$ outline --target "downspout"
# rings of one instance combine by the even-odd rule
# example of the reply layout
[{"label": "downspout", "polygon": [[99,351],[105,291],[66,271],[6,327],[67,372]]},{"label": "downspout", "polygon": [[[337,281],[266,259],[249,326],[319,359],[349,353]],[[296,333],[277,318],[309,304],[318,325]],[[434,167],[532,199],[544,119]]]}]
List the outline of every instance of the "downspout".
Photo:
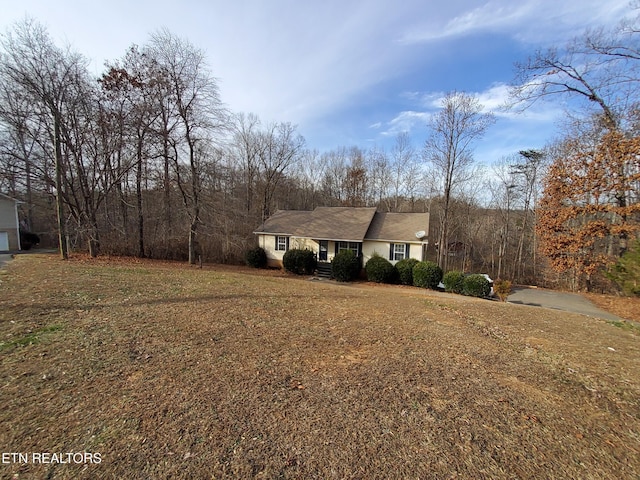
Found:
[{"label": "downspout", "polygon": [[17,230],[17,239],[18,251],[22,250],[21,246],[20,235],[20,228],[18,212],[18,204],[19,202],[14,200],[14,207],[15,215]]}]

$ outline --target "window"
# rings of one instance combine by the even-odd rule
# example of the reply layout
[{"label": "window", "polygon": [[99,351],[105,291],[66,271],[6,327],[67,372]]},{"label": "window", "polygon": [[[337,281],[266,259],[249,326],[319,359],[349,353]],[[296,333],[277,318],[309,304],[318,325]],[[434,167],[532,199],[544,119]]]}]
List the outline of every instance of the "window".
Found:
[{"label": "window", "polygon": [[338,242],[338,247],[337,252],[339,253],[344,250],[351,250],[357,258],[359,254],[359,244],[356,242]]},{"label": "window", "polygon": [[409,257],[409,244],[393,244],[393,242],[390,246],[390,261],[398,261]]},{"label": "window", "polygon": [[289,247],[289,237],[281,236],[276,236],[275,239],[275,246],[276,251],[287,251]]}]

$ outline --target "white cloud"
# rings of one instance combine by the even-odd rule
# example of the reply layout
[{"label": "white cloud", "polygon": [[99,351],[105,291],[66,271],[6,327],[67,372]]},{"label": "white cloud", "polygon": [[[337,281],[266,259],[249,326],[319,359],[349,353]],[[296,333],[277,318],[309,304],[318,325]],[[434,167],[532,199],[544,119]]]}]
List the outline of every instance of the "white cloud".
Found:
[{"label": "white cloud", "polygon": [[[163,26],[206,51],[212,72],[219,80],[222,100],[234,111],[255,112],[264,121],[288,121],[299,125],[306,136],[322,130],[326,137],[353,132],[352,138],[358,138],[358,127],[366,131],[364,138],[373,134],[391,136],[403,131],[416,131],[425,125],[431,112],[437,110],[444,93],[426,90],[444,88],[442,84],[432,87],[430,83],[439,74],[432,60],[439,48],[419,48],[426,42],[460,39],[478,32],[489,32],[528,42],[549,42],[579,33],[587,25],[616,22],[628,8],[628,0],[519,0],[492,0],[472,3],[467,0],[405,0],[396,3],[390,0],[299,2],[294,0],[184,1],[177,5],[168,0],[112,1],[107,4],[77,0],[22,0],[4,5],[0,30],[29,13],[46,24],[55,38],[70,42],[80,51],[95,60],[94,68],[99,73],[103,60],[120,58],[131,43],[144,43],[147,34]],[[478,94],[482,103],[503,118],[516,118],[516,112],[498,112],[498,106],[506,96],[506,85],[495,83]],[[550,122],[558,107],[540,104],[517,118],[530,124]],[[400,106],[383,105],[386,110],[395,109],[387,121],[382,120],[377,105],[397,100],[401,89],[406,89]],[[365,102],[376,117],[363,119],[364,114],[351,115],[353,109]],[[432,78],[410,79],[406,72],[426,71],[425,65],[433,72]],[[392,85],[395,78],[403,78],[402,87]],[[387,91],[381,93],[377,87],[384,84]]]},{"label": "white cloud", "polygon": [[481,30],[504,28],[519,23],[530,13],[531,5],[524,2],[510,3],[502,6],[497,2],[489,2],[472,10],[463,12],[451,19],[441,28],[435,28],[431,25],[410,31],[401,38],[400,42],[410,44],[466,35]]},{"label": "white cloud", "polygon": [[510,87],[504,83],[495,83],[484,91],[475,93],[480,103],[486,111],[493,113],[496,117],[515,120],[521,122],[554,122],[564,113],[563,102],[542,102],[534,104],[525,109],[512,106],[509,93]]},{"label": "white cloud", "polygon": [[[485,112],[491,112],[498,115],[508,113],[503,111],[509,97],[508,86],[503,83],[495,83],[485,91],[481,92],[464,92],[477,98],[480,104]],[[441,109],[445,98],[447,94],[444,92],[427,92],[416,96],[416,104],[430,111],[436,111]]]},{"label": "white cloud", "polygon": [[401,133],[410,132],[417,128],[426,128],[426,126],[431,114],[427,112],[413,111],[402,111],[385,124],[385,130],[381,132],[381,136],[395,136]]},{"label": "white cloud", "polygon": [[[207,40],[213,63],[217,59],[222,71],[222,94],[235,109],[254,112],[268,120],[286,120],[295,123],[305,123],[340,108],[370,87],[398,74],[403,60],[397,51],[400,47],[392,42],[392,38],[402,22],[403,8],[389,10],[387,1],[357,2],[332,1],[317,3],[275,1],[275,3],[248,0],[241,2],[223,2],[226,20],[219,34],[214,30],[206,34],[214,37]],[[251,11],[250,18],[242,18],[245,11]],[[240,38],[237,44],[228,40],[234,37]]]},{"label": "white cloud", "polygon": [[[480,163],[490,164],[505,156],[530,148],[541,148],[550,140],[559,120],[565,116],[561,103],[541,102],[523,111],[503,109],[509,97],[508,85],[501,83],[495,83],[482,92],[466,92],[476,96],[486,112],[493,112],[496,116],[496,122],[478,143],[475,156]],[[412,92],[413,103],[420,110],[404,110],[396,114],[389,121],[384,122],[379,134],[383,138],[393,137],[402,132],[408,132],[413,136],[425,137],[428,133],[428,123],[431,116],[441,108],[445,94],[441,92]]]},{"label": "white cloud", "polygon": [[266,121],[276,120],[297,123],[322,116],[369,87],[397,74],[403,60],[393,39],[409,13],[420,9],[416,0],[399,6],[383,0],[363,2],[345,2],[338,0],[311,3],[286,0],[244,0],[240,2],[186,0],[177,5],[166,0],[130,2],[114,0],[108,6],[83,2],[79,0],[60,0],[53,5],[47,0],[26,0],[4,6],[0,26],[2,32],[13,22],[29,14],[46,24],[55,40],[67,40],[93,60],[96,72],[100,72],[104,60],[122,57],[131,43],[143,43],[149,33],[163,26],[206,51],[213,75],[219,78],[222,98],[234,110],[255,112]]},{"label": "white cloud", "polygon": [[426,93],[423,93],[420,98],[420,105],[429,110],[438,110],[442,107],[442,103],[446,95],[446,92],[430,92]]},{"label": "white cloud", "polygon": [[505,34],[524,42],[533,43],[543,43],[556,41],[578,34],[584,27],[596,25],[611,25],[617,23],[629,10],[629,0],[609,0],[605,2],[598,0],[571,1],[543,0],[523,0],[516,2],[501,0],[491,0],[478,7],[453,12],[445,22],[435,19],[430,22],[409,26],[401,36],[399,42],[405,44],[414,44],[461,37],[477,33],[488,32]]},{"label": "white cloud", "polygon": [[485,111],[489,111],[495,114],[500,115],[504,113],[504,110],[509,100],[509,86],[503,83],[496,83],[484,91],[477,94],[478,102],[484,107]]},{"label": "white cloud", "polygon": [[[521,120],[544,121],[552,121],[560,115],[563,111],[561,103],[543,102],[537,103],[524,110],[520,108],[510,108],[509,85],[502,82],[496,82],[483,91],[479,92],[465,92],[476,97],[483,108],[483,111],[493,113],[496,117],[505,118],[516,118]],[[427,92],[415,96],[416,100],[416,104],[421,106],[430,111],[439,110],[442,106],[444,98],[446,94],[442,92]]]}]

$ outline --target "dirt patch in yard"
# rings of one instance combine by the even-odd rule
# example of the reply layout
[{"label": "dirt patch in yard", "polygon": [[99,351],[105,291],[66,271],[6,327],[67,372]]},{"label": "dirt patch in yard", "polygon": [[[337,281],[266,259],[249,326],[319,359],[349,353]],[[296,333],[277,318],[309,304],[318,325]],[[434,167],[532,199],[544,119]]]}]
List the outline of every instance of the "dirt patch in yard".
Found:
[{"label": "dirt patch in yard", "polygon": [[65,263],[54,256],[34,255],[18,257],[0,273],[0,417],[0,445],[3,452],[100,452],[101,463],[54,463],[12,462],[0,464],[0,478],[594,478],[636,478],[640,468],[640,332],[581,315],[439,294],[411,288],[313,282],[274,272],[216,267],[194,268],[179,263],[76,257]]}]

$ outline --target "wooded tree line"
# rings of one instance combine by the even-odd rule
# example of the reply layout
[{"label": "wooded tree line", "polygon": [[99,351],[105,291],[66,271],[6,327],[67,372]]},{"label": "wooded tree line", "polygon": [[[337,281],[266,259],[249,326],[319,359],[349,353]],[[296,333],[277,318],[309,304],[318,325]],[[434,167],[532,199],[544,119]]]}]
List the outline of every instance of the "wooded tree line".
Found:
[{"label": "wooded tree line", "polygon": [[[538,52],[525,63],[517,66],[519,75],[512,91],[514,100],[526,105],[547,97],[558,98],[567,97],[583,106],[581,113],[568,119],[562,137],[549,148],[550,167],[544,178],[543,195],[537,209],[537,229],[542,253],[559,283],[572,288],[605,289],[609,287],[608,275],[624,255],[638,247],[637,240],[640,229],[640,70],[640,21],[636,15],[612,29],[599,28],[587,31],[562,48],[554,48]],[[638,11],[640,3],[632,5],[632,14]]]},{"label": "wooded tree line", "polygon": [[[392,148],[339,147],[323,153],[309,148],[295,126],[285,122],[265,123],[255,115],[228,111],[219,95],[218,85],[201,50],[164,29],[152,34],[145,45],[131,47],[121,58],[108,63],[98,79],[88,73],[86,58],[71,49],[56,46],[40,23],[28,19],[15,25],[0,40],[0,191],[22,200],[23,229],[38,233],[45,244],[59,245],[63,256],[71,249],[86,249],[92,256],[101,253],[195,261],[238,262],[255,242],[252,231],[276,209],[312,209],[318,206],[375,206],[384,211],[427,211],[431,212],[430,255],[446,270],[484,271],[496,277],[541,284],[545,281],[583,286],[629,248],[638,220],[635,89],[633,46],[605,49],[604,40],[620,34],[632,46],[636,31],[625,25],[615,32],[588,32],[592,53],[571,53],[570,63],[555,50],[541,53],[519,68],[520,76],[513,98],[525,103],[552,94],[582,95],[602,111],[588,111],[561,140],[544,151],[526,150],[500,160],[487,172],[473,162],[473,149],[493,120],[473,96],[459,92],[449,93],[427,127],[430,135],[424,146],[415,147],[407,133],[398,135]],[[611,57],[611,61],[590,63],[593,75],[603,75],[615,65],[625,72],[626,97],[624,105],[613,102],[614,80],[606,88],[583,73],[585,63],[581,55]],[[566,159],[575,159],[573,174],[581,179],[584,166],[607,165],[608,189],[594,178],[588,187],[602,189],[582,196],[568,192],[568,173],[557,169],[574,165]],[[584,224],[592,217],[600,222],[584,231],[598,240],[573,252],[557,236],[561,230]],[[582,76],[559,70],[557,65],[575,65]],[[579,94],[571,81],[583,82],[584,92]],[[557,213],[570,205],[573,217]],[[598,262],[585,261],[590,250]]]}]

